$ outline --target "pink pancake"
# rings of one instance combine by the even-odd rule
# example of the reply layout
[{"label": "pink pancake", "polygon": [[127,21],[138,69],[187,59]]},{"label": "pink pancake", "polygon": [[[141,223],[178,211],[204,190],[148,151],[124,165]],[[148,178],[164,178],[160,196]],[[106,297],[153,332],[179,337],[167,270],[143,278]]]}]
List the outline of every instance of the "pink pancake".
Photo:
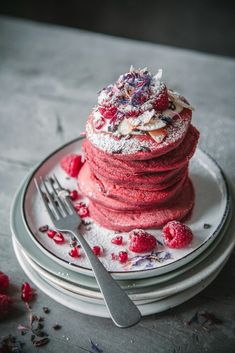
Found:
[{"label": "pink pancake", "polygon": [[125,169],[121,170],[117,170],[108,164],[101,163],[99,159],[92,157],[95,155],[93,154],[86,155],[87,162],[95,175],[101,179],[103,178],[108,181],[119,184],[127,185],[127,186],[135,184],[141,189],[147,189],[152,190],[157,185],[163,184],[167,182],[187,168],[187,164],[179,169],[175,169],[167,171],[162,171],[155,173],[145,173],[143,170],[141,173],[137,174],[130,173],[126,173]]},{"label": "pink pancake", "polygon": [[187,169],[183,177],[171,186],[163,190],[155,191],[151,191],[135,189],[128,189],[122,186],[110,183],[106,183],[98,179],[92,172],[87,162],[86,161],[79,174],[78,179],[78,183],[80,191],[91,200],[102,205],[102,206],[116,210],[133,210],[145,208],[151,208],[157,205],[160,205],[167,202],[178,195],[182,188],[188,176]]},{"label": "pink pancake", "polygon": [[99,224],[104,227],[113,230],[128,232],[129,231],[136,228],[160,228],[165,225],[168,221],[175,220],[182,220],[190,213],[194,205],[194,198],[195,200],[194,190],[191,182],[188,178],[186,182],[181,194],[173,202],[171,201],[163,206],[154,209],[128,212],[127,211],[123,212],[114,211],[113,209],[101,207],[100,204],[90,201],[89,208],[91,217]]},{"label": "pink pancake", "polygon": [[133,135],[128,139],[124,137],[118,138],[107,132],[97,131],[93,126],[93,115],[89,116],[86,127],[86,135],[91,144],[100,150],[109,154],[110,156],[118,154],[118,159],[125,160],[142,160],[151,159],[163,155],[176,148],[183,140],[188,130],[191,120],[192,114],[191,110],[184,108],[180,113],[173,118],[171,125],[166,126],[167,136],[160,144],[155,141],[147,134]]},{"label": "pink pancake", "polygon": [[129,190],[130,189],[135,189],[151,191],[155,191],[162,190],[168,188],[180,180],[185,174],[188,170],[188,165],[184,166],[183,168],[174,170],[170,175],[165,178],[161,177],[161,182],[158,175],[154,174],[145,174],[137,176],[133,175],[126,175],[125,178],[121,181],[117,178],[117,174],[113,174],[112,178],[110,178],[110,174],[105,176],[100,174],[92,169],[90,164],[90,170],[95,174],[98,179],[102,180],[102,182],[116,184],[117,187],[120,186],[124,187]]},{"label": "pink pancake", "polygon": [[157,158],[146,160],[131,160],[127,161],[118,159],[118,155],[111,155],[99,150],[95,147],[86,139],[83,144],[83,149],[85,153],[88,160],[92,163],[97,165],[96,171],[98,167],[106,170],[108,165],[109,170],[115,171],[115,173],[136,174],[148,173],[171,170],[182,167],[187,163],[193,155],[195,151],[199,137],[199,131],[193,126],[191,124],[183,141],[178,147],[164,155]]}]

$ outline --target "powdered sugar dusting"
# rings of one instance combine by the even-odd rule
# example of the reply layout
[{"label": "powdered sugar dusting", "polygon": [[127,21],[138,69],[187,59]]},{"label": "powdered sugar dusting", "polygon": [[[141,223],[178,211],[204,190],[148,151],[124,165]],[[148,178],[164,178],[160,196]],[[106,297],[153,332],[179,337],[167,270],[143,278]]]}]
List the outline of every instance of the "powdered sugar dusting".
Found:
[{"label": "powdered sugar dusting", "polygon": [[132,154],[140,151],[147,150],[150,152],[154,150],[155,151],[167,145],[175,142],[183,138],[188,128],[190,123],[190,119],[184,119],[178,114],[177,119],[173,120],[172,124],[164,128],[167,130],[167,136],[161,144],[157,144],[155,141],[150,138],[148,140],[140,141],[135,135],[129,136],[121,136],[117,139],[114,134],[101,132],[101,131],[98,132],[93,128],[91,120],[88,120],[86,128],[87,137],[90,142],[96,147],[100,149],[105,152],[110,153]]},{"label": "powdered sugar dusting", "polygon": [[166,127],[167,133],[167,135],[165,139],[162,143],[161,145],[167,145],[170,143],[171,143],[175,142],[183,137],[186,132],[190,124],[190,120],[184,120],[180,118],[176,120],[175,121],[172,125],[168,125],[167,129]]},{"label": "powdered sugar dusting", "polygon": [[114,153],[131,154],[143,150],[143,148],[150,149],[154,144],[154,142],[150,140],[148,141],[144,141],[140,142],[137,138],[133,136],[130,138],[123,136],[119,139],[115,139],[112,134],[101,133],[97,133],[92,127],[91,123],[89,121],[86,126],[87,138],[93,145],[102,150],[109,153]]}]

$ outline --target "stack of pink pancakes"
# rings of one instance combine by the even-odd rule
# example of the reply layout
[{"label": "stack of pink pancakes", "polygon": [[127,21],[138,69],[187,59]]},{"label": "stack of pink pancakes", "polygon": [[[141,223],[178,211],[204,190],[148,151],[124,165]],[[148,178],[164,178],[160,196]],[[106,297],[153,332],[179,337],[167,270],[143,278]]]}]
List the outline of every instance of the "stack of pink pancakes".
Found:
[{"label": "stack of pink pancakes", "polygon": [[175,92],[168,90],[161,80],[161,70],[154,76],[145,69],[135,71],[132,67],[130,72],[121,76],[115,84],[107,87],[101,91],[97,105],[88,119],[86,130],[86,139],[83,144],[86,161],[78,176],[78,183],[81,193],[89,199],[89,208],[91,217],[99,224],[109,229],[121,231],[127,231],[137,228],[158,228],[164,226],[169,220],[181,220],[190,214],[194,204],[194,190],[188,175],[188,169],[189,161],[195,151],[199,136],[197,129],[191,124],[192,108],[185,99]]}]

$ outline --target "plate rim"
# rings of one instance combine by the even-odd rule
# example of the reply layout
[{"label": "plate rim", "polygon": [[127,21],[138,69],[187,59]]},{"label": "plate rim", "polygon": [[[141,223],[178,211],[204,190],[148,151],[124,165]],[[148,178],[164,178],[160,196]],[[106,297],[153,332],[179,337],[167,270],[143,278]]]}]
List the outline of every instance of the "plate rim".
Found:
[{"label": "plate rim", "polygon": [[[41,250],[48,253],[58,261],[63,262],[66,266],[70,266],[71,268],[78,269],[82,273],[93,277],[93,272],[90,268],[71,263],[64,259],[56,255],[41,244],[36,238],[28,223],[26,215],[26,196],[30,185],[35,175],[42,166],[55,154],[67,147],[77,142],[82,141],[85,137],[78,137],[64,144],[53,151],[48,155],[32,169],[30,174],[26,182],[23,186],[21,205],[21,211],[23,216],[23,220],[27,230]],[[217,228],[209,237],[209,238],[198,247],[186,255],[181,258],[173,262],[179,264],[187,259],[187,257],[198,251],[209,241],[213,239],[221,230],[224,225],[228,215],[231,204],[231,198],[229,190],[228,182],[224,172],[216,160],[208,153],[202,149],[198,147],[197,149],[198,153],[202,153],[206,155],[216,166],[221,175],[225,187],[226,203],[225,209],[222,217],[220,223]],[[154,271],[159,271],[159,268],[152,268],[150,269],[142,269],[135,271],[108,271],[114,276],[119,276],[124,278],[131,275],[135,276],[139,274],[142,275],[146,275],[150,277],[155,275]],[[168,266],[172,266],[172,263],[161,265],[161,268],[167,268]]]}]

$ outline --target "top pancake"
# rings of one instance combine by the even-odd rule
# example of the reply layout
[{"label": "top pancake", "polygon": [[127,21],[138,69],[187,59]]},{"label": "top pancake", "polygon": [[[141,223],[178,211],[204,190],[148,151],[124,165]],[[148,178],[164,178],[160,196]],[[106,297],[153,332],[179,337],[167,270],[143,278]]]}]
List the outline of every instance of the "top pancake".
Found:
[{"label": "top pancake", "polygon": [[152,139],[149,135],[144,133],[136,135],[116,137],[114,134],[102,131],[97,131],[94,127],[92,114],[89,116],[86,127],[86,135],[89,142],[99,150],[104,152],[121,160],[147,160],[161,156],[169,152],[179,146],[187,133],[191,120],[192,114],[191,110],[184,108],[180,113],[176,114],[172,120],[172,123],[166,126],[167,135],[163,141],[159,143]]},{"label": "top pancake", "polygon": [[107,165],[109,169],[116,171],[114,172],[123,174],[125,170],[125,174],[131,173],[136,174],[151,173],[162,172],[182,167],[188,163],[193,154],[194,154],[199,137],[199,131],[193,126],[191,124],[183,141],[178,147],[164,155],[159,157],[145,160],[125,160],[119,159],[119,155],[115,155],[104,152],[100,150],[95,147],[86,139],[83,144],[83,149],[87,158],[91,164],[97,163],[105,171]]}]

